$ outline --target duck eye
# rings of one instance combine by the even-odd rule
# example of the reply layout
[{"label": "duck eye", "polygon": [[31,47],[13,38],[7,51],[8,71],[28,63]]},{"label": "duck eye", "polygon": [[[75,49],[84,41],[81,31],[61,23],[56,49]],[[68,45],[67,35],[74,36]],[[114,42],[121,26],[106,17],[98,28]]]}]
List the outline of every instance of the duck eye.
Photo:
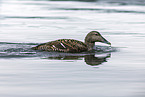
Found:
[{"label": "duck eye", "polygon": [[95,35],[98,36],[97,32]]}]

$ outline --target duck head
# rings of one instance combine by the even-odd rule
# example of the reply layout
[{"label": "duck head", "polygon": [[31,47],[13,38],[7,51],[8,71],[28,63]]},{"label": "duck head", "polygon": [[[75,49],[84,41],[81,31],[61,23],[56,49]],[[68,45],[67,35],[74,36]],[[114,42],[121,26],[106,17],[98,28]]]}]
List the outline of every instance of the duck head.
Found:
[{"label": "duck head", "polygon": [[103,37],[102,36],[99,32],[95,31],[90,31],[92,32],[89,32],[85,38],[85,43],[86,43],[88,47],[88,51],[92,50],[95,44],[95,42],[100,42],[111,45],[112,44]]}]

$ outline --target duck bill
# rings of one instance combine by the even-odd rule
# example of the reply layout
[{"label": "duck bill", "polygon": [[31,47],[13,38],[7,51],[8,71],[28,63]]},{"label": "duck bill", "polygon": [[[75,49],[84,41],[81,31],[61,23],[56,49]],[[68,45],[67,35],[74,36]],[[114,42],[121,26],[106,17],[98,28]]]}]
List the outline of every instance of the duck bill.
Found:
[{"label": "duck bill", "polygon": [[110,45],[112,44],[104,38],[102,36],[102,43],[104,43]]}]

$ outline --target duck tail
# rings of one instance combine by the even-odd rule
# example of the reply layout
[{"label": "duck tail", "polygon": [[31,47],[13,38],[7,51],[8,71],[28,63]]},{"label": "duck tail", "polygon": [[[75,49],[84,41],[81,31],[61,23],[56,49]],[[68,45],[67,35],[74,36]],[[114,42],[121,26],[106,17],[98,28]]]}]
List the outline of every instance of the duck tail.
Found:
[{"label": "duck tail", "polygon": [[39,50],[41,46],[42,46],[46,43],[42,43],[44,44],[41,44],[31,48],[31,49],[35,50]]},{"label": "duck tail", "polygon": [[38,49],[37,45],[36,47],[32,47],[31,49],[36,50]]}]

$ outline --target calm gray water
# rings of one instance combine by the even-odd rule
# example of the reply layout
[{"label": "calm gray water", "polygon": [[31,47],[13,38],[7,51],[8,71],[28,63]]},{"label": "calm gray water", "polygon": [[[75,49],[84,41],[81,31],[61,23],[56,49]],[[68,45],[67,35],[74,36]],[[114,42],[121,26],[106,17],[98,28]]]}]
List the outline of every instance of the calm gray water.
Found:
[{"label": "calm gray water", "polygon": [[[66,1],[32,0],[0,0],[0,96],[3,97],[145,97],[145,48],[145,0],[91,0],[93,2],[84,2],[90,0],[71,1],[70,0]],[[30,48],[39,44],[42,43],[62,38],[71,38],[83,41],[86,34],[93,30],[97,30],[108,40],[112,43],[112,48],[104,44],[96,43],[97,52],[76,54],[50,52],[43,52],[31,50]]]}]

